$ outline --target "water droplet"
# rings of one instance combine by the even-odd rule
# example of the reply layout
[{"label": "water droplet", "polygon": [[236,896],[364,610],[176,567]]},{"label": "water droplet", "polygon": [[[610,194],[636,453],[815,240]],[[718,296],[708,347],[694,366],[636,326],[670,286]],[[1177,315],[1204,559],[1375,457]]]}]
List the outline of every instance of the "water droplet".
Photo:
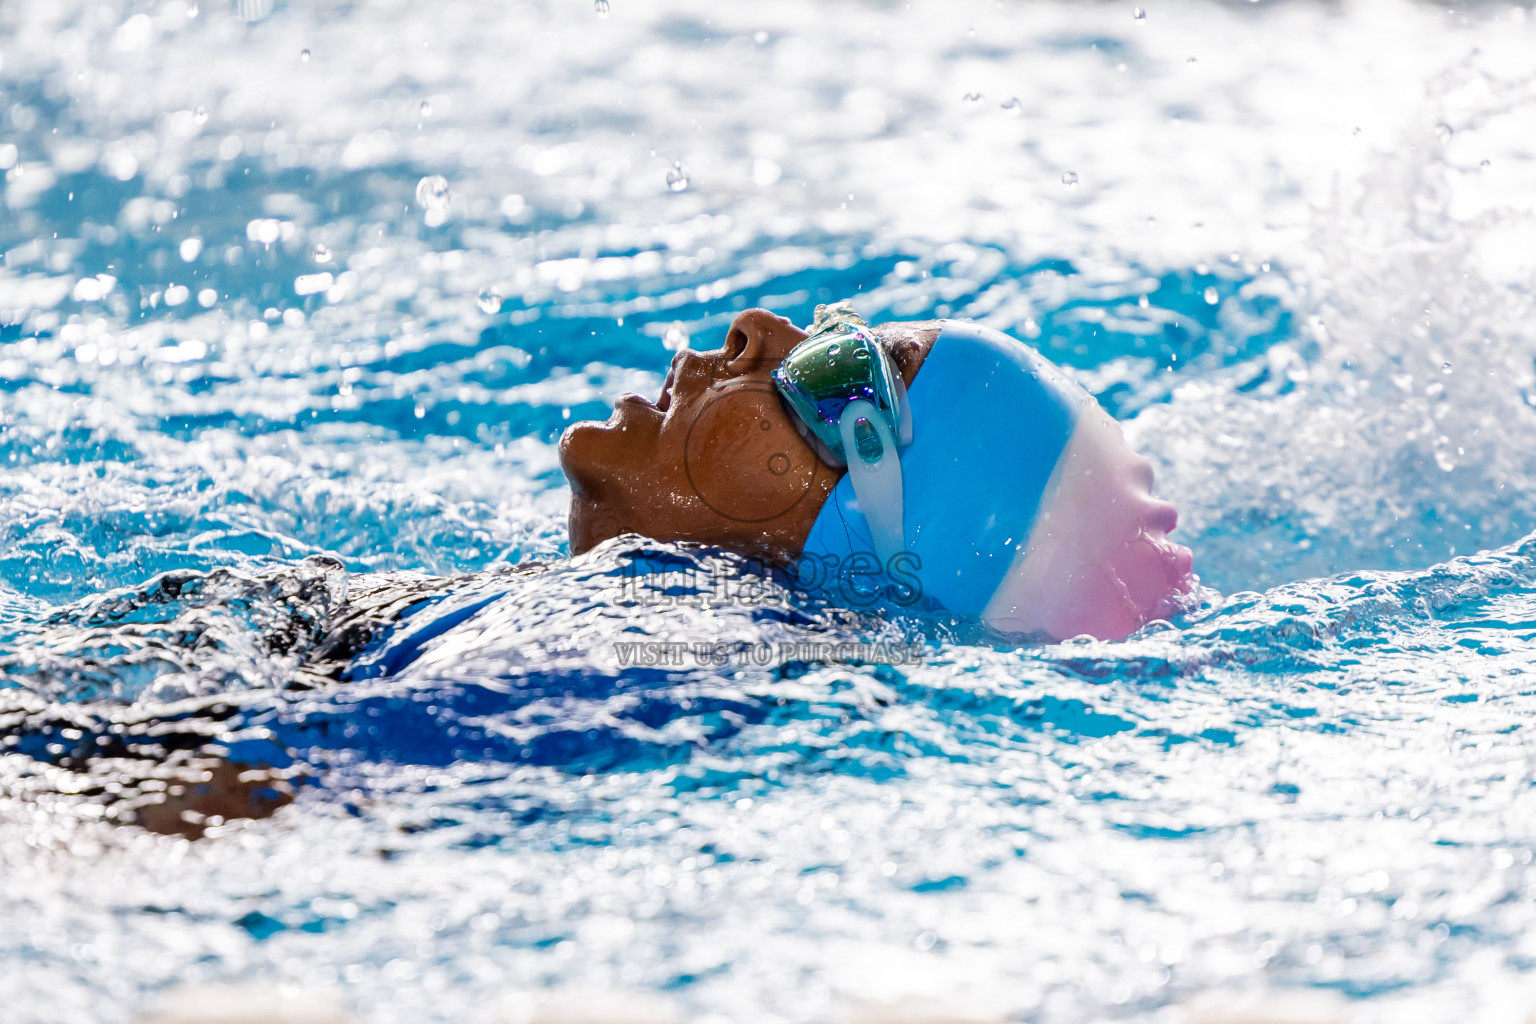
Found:
[{"label": "water droplet", "polygon": [[193,111],[194,121],[199,125],[205,124],[208,120],[209,116],[206,107],[200,104],[195,107]]},{"label": "water droplet", "polygon": [[609,16],[611,7],[610,0],[595,0],[594,4],[594,8],[596,15],[599,19],[605,19]]},{"label": "water droplet", "polygon": [[318,243],[313,247],[312,258],[318,264],[325,264],[331,262],[333,258],[331,250],[324,243]]},{"label": "water droplet", "polygon": [[199,5],[195,3],[188,5],[186,13],[186,17],[190,19],[198,16],[199,12]]},{"label": "water droplet", "polygon": [[301,50],[300,58],[301,62],[308,63],[311,58],[311,52],[308,48]]},{"label": "water droplet", "polygon": [[1156,216],[1148,216],[1146,220],[1147,226],[1152,227],[1156,226],[1158,222]]},{"label": "water droplet", "polygon": [[1359,135],[1361,131],[1360,125],[1355,125],[1355,130],[1348,134],[1355,135]]},{"label": "water droplet", "polygon": [[1061,176],[1061,181],[1063,185],[1070,189],[1077,186],[1079,179],[1078,174],[1073,171],[1066,171]]},{"label": "water droplet", "polygon": [[690,179],[687,169],[683,167],[680,162],[675,162],[666,175],[666,184],[669,191],[679,192],[689,189]]},{"label": "water droplet", "polygon": [[1444,123],[1439,123],[1436,128],[1436,135],[1442,141],[1450,139],[1455,131],[1448,125]]},{"label": "water droplet", "polygon": [[1260,265],[1261,271],[1266,273],[1270,272],[1271,268],[1271,263],[1268,261],[1263,261]]},{"label": "water droplet", "polygon": [[1000,103],[1000,108],[1014,114],[1019,115],[1023,114],[1022,104],[1017,97],[1010,97]]},{"label": "water droplet", "polygon": [[768,33],[760,29],[756,30],[758,31],[752,33],[752,41],[759,46],[761,46],[768,41]]},{"label": "water droplet", "polygon": [[662,339],[664,347],[669,351],[677,352],[689,348],[690,338],[680,323],[674,323],[667,328]]},{"label": "water droplet", "polygon": [[1205,302],[1209,305],[1216,305],[1219,301],[1219,294],[1217,290],[1214,286],[1209,286],[1204,289],[1203,296]]},{"label": "water droplet", "polygon": [[432,117],[432,107],[430,101],[424,100],[419,104],[420,116],[424,119]]},{"label": "water droplet", "polygon": [[1144,309],[1149,308],[1150,304],[1149,297],[1145,294],[1138,297],[1138,307]]},{"label": "water droplet", "polygon": [[1487,159],[1483,159],[1480,163],[1480,168],[1486,168],[1491,166],[1491,160]]},{"label": "water droplet", "polygon": [[488,315],[493,315],[499,312],[504,297],[496,289],[485,289],[480,292],[477,299],[477,304],[480,311]]},{"label": "water droplet", "polygon": [[442,175],[430,175],[420,179],[415,190],[415,201],[424,211],[424,222],[429,226],[439,226],[447,220],[450,197],[448,182]]},{"label": "water droplet", "polygon": [[1441,365],[1441,370],[1442,374],[1448,375],[1453,372],[1453,365],[1448,361],[1443,361]]},{"label": "water droplet", "polygon": [[446,179],[440,175],[429,175],[420,179],[415,190],[415,197],[418,205],[427,206],[436,202],[440,202],[447,196],[449,188]]},{"label": "water droplet", "polygon": [[1133,10],[1133,19],[1137,21],[1144,21],[1146,17],[1146,13],[1142,7],[1135,7]]},{"label": "water droplet", "polygon": [[967,104],[973,105],[981,103],[984,99],[984,94],[980,92],[969,92],[963,95],[963,101]]},{"label": "water droplet", "polygon": [[1186,60],[1186,64],[1194,64],[1198,62],[1196,56],[1190,55]]}]

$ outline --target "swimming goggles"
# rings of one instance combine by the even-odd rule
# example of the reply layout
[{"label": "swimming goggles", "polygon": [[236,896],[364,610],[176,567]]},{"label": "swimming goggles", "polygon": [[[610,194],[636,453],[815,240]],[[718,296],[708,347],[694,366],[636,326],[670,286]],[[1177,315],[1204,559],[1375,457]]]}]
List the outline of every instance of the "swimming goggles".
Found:
[{"label": "swimming goggles", "polygon": [[903,494],[898,449],[912,443],[913,431],[910,405],[904,384],[891,356],[847,299],[838,303],[818,305],[809,336],[796,346],[770,375],[795,418],[797,428],[823,459],[836,467],[846,466],[860,508],[869,526],[877,553],[884,564],[903,549]]}]

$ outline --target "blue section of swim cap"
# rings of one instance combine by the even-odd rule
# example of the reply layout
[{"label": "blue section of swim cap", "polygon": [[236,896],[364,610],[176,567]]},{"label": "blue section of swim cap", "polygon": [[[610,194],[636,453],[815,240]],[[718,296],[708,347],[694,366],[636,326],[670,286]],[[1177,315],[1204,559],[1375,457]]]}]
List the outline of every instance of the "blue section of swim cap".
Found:
[{"label": "blue section of swim cap", "polygon": [[[1029,346],[994,329],[966,322],[946,321],[909,391],[914,427],[914,442],[900,452],[904,497],[904,548],[922,561],[920,569],[903,568],[921,581],[923,604],[935,604],[954,614],[980,615],[1012,566],[1016,552],[1026,544],[1053,471],[1074,429],[1079,406],[1092,398]],[[802,555],[820,559],[831,569],[824,586],[836,593],[838,569],[855,554],[875,551],[849,477],[842,478],[816,519]],[[867,576],[857,581],[861,591],[869,589]]]}]

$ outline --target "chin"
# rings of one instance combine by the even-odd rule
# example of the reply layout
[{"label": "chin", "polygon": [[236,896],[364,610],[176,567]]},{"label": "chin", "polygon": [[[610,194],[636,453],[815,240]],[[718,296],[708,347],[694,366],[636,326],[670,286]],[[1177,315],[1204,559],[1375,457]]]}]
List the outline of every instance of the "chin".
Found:
[{"label": "chin", "polygon": [[562,460],[567,457],[568,450],[574,447],[579,448],[594,436],[609,432],[614,425],[611,417],[609,421],[586,420],[577,422],[566,428],[562,433],[557,446]]},{"label": "chin", "polygon": [[590,493],[601,489],[601,467],[614,463],[610,453],[604,450],[611,447],[613,428],[611,423],[595,421],[581,421],[565,429],[558,442],[557,450],[562,470],[576,493]]}]

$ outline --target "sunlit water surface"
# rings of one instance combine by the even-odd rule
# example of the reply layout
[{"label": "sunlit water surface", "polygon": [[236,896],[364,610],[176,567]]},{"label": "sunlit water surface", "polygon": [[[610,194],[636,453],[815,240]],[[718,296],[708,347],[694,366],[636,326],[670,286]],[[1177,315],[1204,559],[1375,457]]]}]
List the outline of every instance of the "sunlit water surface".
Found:
[{"label": "sunlit water surface", "polygon": [[[365,1022],[483,1022],[506,994],[549,986],[652,990],[729,1020],[824,1021],[849,1004],[928,994],[1034,1022],[1153,1021],[1196,991],[1264,986],[1339,990],[1360,1020],[1498,1021],[1536,959],[1536,749],[1529,745],[1536,599],[1536,270],[1536,20],[1516,7],[1194,4],[773,3],[492,3],[6,0],[0,13],[0,797],[0,1019],[128,1021],[174,984],[253,978],[336,992]],[[712,348],[736,309],[763,304],[806,323],[815,302],[851,295],[869,319],[969,316],[1031,340],[1095,391],[1156,465],[1211,595],[1187,620],[1116,643],[1014,648],[944,624],[847,617],[767,580],[761,602],[719,603],[697,583],[751,573],[721,553],[619,543],[568,561],[555,438],[627,389],[655,393],[676,340]],[[295,806],[192,843],[113,824],[110,796],[63,759],[126,721],[193,723],[236,756],[306,771]],[[436,573],[440,632],[372,648],[350,682],[296,688],[348,593]],[[892,640],[922,645],[916,663],[621,667],[616,641]],[[665,595],[633,585],[636,552],[693,571]]]}]

